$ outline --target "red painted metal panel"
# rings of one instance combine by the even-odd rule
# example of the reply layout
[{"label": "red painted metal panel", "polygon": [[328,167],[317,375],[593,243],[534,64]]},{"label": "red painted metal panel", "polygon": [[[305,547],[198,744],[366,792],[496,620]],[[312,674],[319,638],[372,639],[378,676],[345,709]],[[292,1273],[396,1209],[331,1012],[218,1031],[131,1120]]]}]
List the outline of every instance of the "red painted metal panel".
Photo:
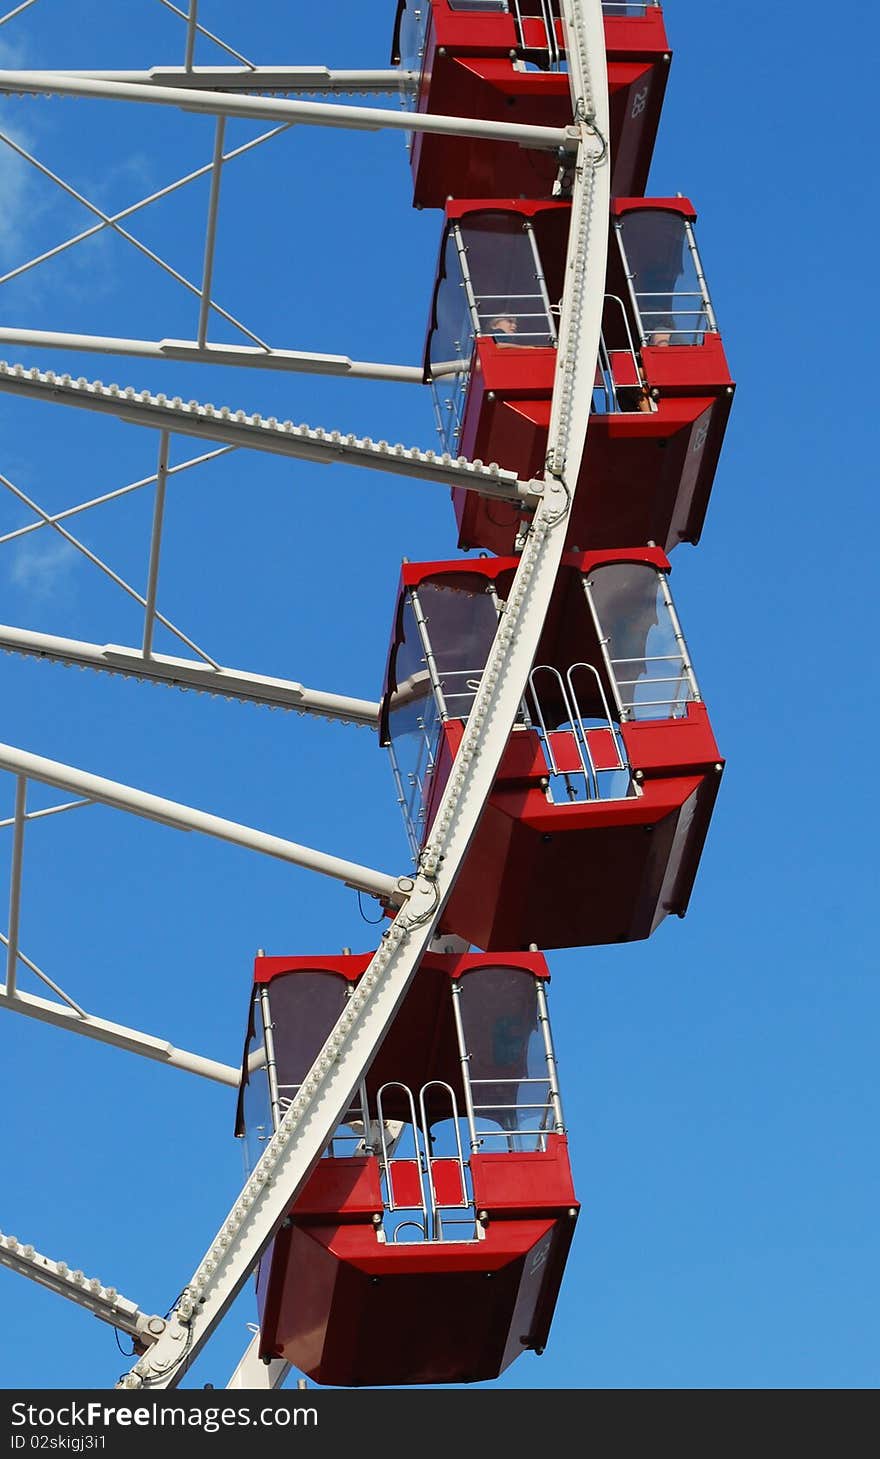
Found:
[{"label": "red painted metal panel", "polygon": [[394,1205],[401,1208],[417,1208],[423,1205],[423,1192],[419,1164],[416,1160],[395,1159],[390,1161],[388,1168],[392,1200]]},{"label": "red painted metal panel", "polygon": [[586,730],[585,734],[594,768],[599,771],[620,768],[620,755],[614,733],[607,729],[595,728]]},{"label": "red painted metal panel", "polygon": [[[681,541],[699,541],[731,405],[733,386],[719,336],[709,334],[700,346],[647,347],[642,351],[646,389],[660,391],[655,410],[593,415],[591,420],[574,505],[567,529],[567,541],[580,547],[609,547],[624,541],[655,540],[670,550]],[[523,364],[527,351],[506,352],[480,339],[465,410],[461,447],[470,457],[496,462],[526,480],[542,475],[550,416],[550,364],[555,351],[533,351],[550,359]],[[521,508],[458,489],[452,491],[461,548],[481,547],[501,555],[510,552],[525,518]],[[614,356],[619,385],[639,388],[630,356]]]},{"label": "red painted metal panel", "polygon": [[[551,731],[549,736],[551,749],[556,762],[557,767],[560,772],[572,772],[580,770],[582,766],[581,756],[575,735],[571,731]],[[546,763],[544,772],[546,775]]]},{"label": "red painted metal panel", "polygon": [[[568,73],[546,69],[523,69],[516,62],[519,37],[511,15],[454,12],[438,0],[433,6],[427,34],[418,107],[421,112],[565,127],[572,119]],[[613,194],[629,195],[644,192],[657,131],[669,66],[670,54],[660,9],[652,6],[646,16],[605,18],[608,70]],[[411,156],[415,206],[441,208],[448,197],[473,197],[491,193],[549,197],[559,160],[550,152],[476,139],[431,136],[421,133],[414,135]],[[526,17],[523,34],[533,56],[544,49],[546,34],[542,20]]]},{"label": "red painted metal panel", "polygon": [[437,1158],[430,1161],[430,1173],[435,1202],[438,1206],[453,1207],[465,1207],[468,1203],[463,1180],[462,1168],[458,1160],[453,1158]]},{"label": "red painted metal panel", "polygon": [[710,724],[706,707],[703,703],[689,703],[685,717],[676,720],[627,722],[621,726],[621,733],[632,767],[645,771],[646,775],[667,773],[681,774],[684,769],[708,768],[722,761]]},{"label": "red painted metal panel", "polygon": [[476,1153],[469,1157],[477,1209],[487,1211],[493,1219],[507,1219],[527,1215],[540,1216],[552,1211],[560,1213],[578,1209],[573,1186],[566,1137],[552,1132],[547,1137],[547,1149],[543,1152],[497,1153]]},{"label": "red painted metal panel", "polygon": [[325,1158],[319,1160],[297,1199],[295,1209],[298,1220],[305,1221],[316,1219],[326,1221],[331,1214],[338,1220],[359,1220],[382,1211],[383,1205],[377,1160],[373,1157]]},{"label": "red painted metal panel", "polygon": [[669,910],[660,900],[674,846],[679,869],[676,903],[687,902],[712,810],[720,774],[713,769],[706,774],[645,778],[642,795],[625,800],[549,805],[540,789],[509,789],[498,783],[490,798],[444,914],[443,927],[484,949],[539,945],[545,948],[595,945],[646,938]]},{"label": "red painted metal panel", "polygon": [[277,1242],[269,1286],[274,1288],[272,1304],[265,1302],[261,1314],[262,1355],[284,1356],[316,1382],[344,1386],[485,1381],[497,1376],[525,1346],[542,1346],[556,1294],[573,1227],[571,1216],[556,1219],[491,1220],[484,1241],[382,1245],[367,1227],[292,1227],[282,1249]]}]

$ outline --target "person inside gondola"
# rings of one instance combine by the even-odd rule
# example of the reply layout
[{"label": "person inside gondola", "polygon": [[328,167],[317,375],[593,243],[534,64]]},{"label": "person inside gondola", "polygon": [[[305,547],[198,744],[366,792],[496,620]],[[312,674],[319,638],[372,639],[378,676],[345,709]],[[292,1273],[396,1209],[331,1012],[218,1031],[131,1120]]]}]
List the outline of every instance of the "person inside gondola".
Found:
[{"label": "person inside gondola", "polygon": [[[661,320],[648,337],[647,344],[651,347],[666,347],[671,345],[675,322],[670,315],[668,320]],[[652,409],[651,398],[645,381],[644,372],[640,366],[640,373],[642,380],[642,385],[636,393],[634,403],[636,410],[642,413],[650,413]]]},{"label": "person inside gondola", "polygon": [[514,314],[500,314],[490,319],[490,335],[497,344],[523,344],[517,337],[518,332],[518,320]]}]

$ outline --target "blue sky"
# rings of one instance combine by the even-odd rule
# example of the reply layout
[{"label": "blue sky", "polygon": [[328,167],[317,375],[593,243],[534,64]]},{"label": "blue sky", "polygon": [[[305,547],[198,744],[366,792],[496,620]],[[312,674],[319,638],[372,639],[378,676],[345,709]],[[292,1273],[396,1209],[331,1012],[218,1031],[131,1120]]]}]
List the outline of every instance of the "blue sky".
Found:
[{"label": "blue sky", "polygon": [[[867,193],[864,138],[873,134],[872,9],[853,5],[840,23],[811,1],[798,9],[676,0],[665,8],[673,60],[649,191],[688,195],[737,394],[701,544],[676,549],[671,583],[727,770],[687,919],[665,923],[648,943],[552,953],[551,1007],[581,1216],[546,1354],[522,1356],[498,1383],[509,1388],[865,1388],[878,1384],[875,779],[875,495],[873,198]],[[308,873],[94,806],[31,825],[26,842],[21,947],[88,1010],[233,1064],[240,1058],[254,950],[297,954],[373,945],[354,894]],[[159,593],[161,609],[221,662],[372,699],[379,694],[400,560],[455,554],[446,488],[236,453],[173,480]],[[241,1184],[232,1092],[6,1014],[2,1017],[3,1229],[117,1287],[146,1310],[165,1312],[193,1270]],[[368,732],[3,657],[2,740],[386,870],[405,870],[408,856],[385,758]],[[277,345],[402,362],[420,359],[440,225],[437,214],[412,210],[403,137],[300,128],[228,166],[223,185],[214,297]],[[211,119],[105,103],[4,99],[0,127],[103,209],[120,208],[211,159]],[[433,445],[430,402],[419,388],[2,349],[7,358],[424,446]],[[193,336],[198,304],[122,240],[102,235],[0,287],[5,324],[151,338]],[[0,472],[52,512],[153,472],[155,435],[129,426],[0,395]],[[155,0],[41,0],[0,30],[3,64],[109,68],[181,63],[183,23]],[[139,643],[139,610],[45,530],[0,546],[0,620],[101,643]],[[0,1387],[103,1387],[129,1366],[104,1324],[6,1271],[0,1273]],[[394,5],[341,0],[327,8],[201,0],[201,21],[261,64],[386,65]],[[4,273],[88,224],[83,208],[0,146],[0,270]],[[143,491],[72,520],[70,530],[142,588],[153,499]],[[200,277],[207,185],[201,181],[132,221],[132,231],[191,278]],[[222,1386],[244,1347],[254,1302],[245,1293],[185,1382]],[[0,534],[34,519],[4,491]],[[12,814],[14,783],[2,776],[0,818]],[[226,139],[245,141],[256,129],[236,123]],[[196,454],[177,437],[172,460]],[[32,807],[57,798],[33,787]]]}]

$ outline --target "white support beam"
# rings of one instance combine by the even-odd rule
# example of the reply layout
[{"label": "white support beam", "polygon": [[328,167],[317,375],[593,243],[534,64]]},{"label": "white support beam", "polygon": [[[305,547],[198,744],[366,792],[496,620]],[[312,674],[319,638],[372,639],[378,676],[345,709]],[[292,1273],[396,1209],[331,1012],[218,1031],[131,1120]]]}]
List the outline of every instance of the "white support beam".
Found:
[{"label": "white support beam", "polygon": [[[560,347],[551,413],[550,452],[569,468],[548,472],[544,496],[536,512],[467,724],[409,897],[392,924],[294,1100],[179,1301],[161,1338],[120,1383],[127,1388],[176,1386],[255,1267],[329,1139],[373,1057],[435,932],[491,789],[517,713],[553,591],[565,541],[565,526],[586,438],[589,411],[578,409],[586,391],[592,391],[601,317],[609,195],[607,152],[586,120],[581,125],[572,207],[573,215],[560,326]],[[600,0],[566,0],[578,26],[578,41],[590,49],[600,130],[607,135],[607,87],[604,74],[604,38]]]},{"label": "white support beam", "polygon": [[228,93],[204,91],[187,87],[170,88],[91,79],[60,72],[0,70],[0,91],[34,94],[77,96],[178,107],[183,110],[219,116],[234,116],[263,121],[273,120],[293,125],[311,125],[366,131],[393,130],[475,138],[494,141],[506,141],[523,147],[574,153],[578,137],[577,128],[528,125],[452,116],[328,103],[296,101],[262,96],[234,96]]},{"label": "white support beam", "polygon": [[227,1389],[239,1389],[272,1390],[281,1387],[291,1369],[291,1365],[282,1359],[262,1360],[259,1356],[260,1334],[257,1330],[227,1384]]},{"label": "white support beam", "polygon": [[335,69],[319,66],[196,67],[192,69],[156,66],[146,70],[66,70],[59,74],[89,80],[243,93],[320,94],[340,94],[411,95],[418,90],[419,72],[405,68]]},{"label": "white support beam", "polygon": [[[197,340],[164,339],[156,341],[0,326],[0,343],[29,347],[164,360],[173,359],[190,362],[389,381],[421,385],[425,383],[423,366],[353,360],[345,355],[209,343],[200,346]],[[466,361],[457,361],[433,370],[434,374],[464,372],[469,368]]]},{"label": "white support beam", "polygon": [[156,476],[156,487],[149,557],[142,646],[143,658],[151,657],[155,621],[159,566],[168,470],[169,432],[161,431]]},{"label": "white support beam", "polygon": [[140,1056],[175,1069],[194,1074],[236,1090],[240,1083],[240,1069],[176,1047],[168,1041],[41,997],[10,989],[0,985],[0,1007]]},{"label": "white support beam", "polygon": [[16,1237],[0,1232],[0,1265],[10,1269],[84,1308],[103,1321],[132,1336],[142,1347],[155,1342],[166,1326],[165,1319],[157,1315],[150,1316],[142,1312],[134,1302],[121,1295],[115,1288],[104,1286],[98,1278],[87,1278],[81,1270],[70,1268],[66,1262],[52,1259],[35,1250],[32,1244],[19,1242]]},{"label": "white support beam", "polygon": [[519,482],[515,473],[492,464],[406,446],[293,423],[238,410],[174,398],[88,380],[0,361],[0,391],[111,415],[132,424],[308,460],[328,465],[341,461],[371,469],[478,491],[484,495],[534,504],[544,491],[541,481]]},{"label": "white support beam", "polygon": [[0,17],[0,26],[4,25],[31,7],[37,0],[21,0],[21,3]]},{"label": "white support beam", "polygon": [[378,725],[379,706],[377,702],[309,689],[297,682],[257,675],[244,670],[225,668],[213,669],[208,663],[156,654],[145,660],[141,649],[115,645],[100,645],[0,624],[0,650],[121,676],[270,707],[288,710],[375,729]]},{"label": "white support beam", "polygon": [[14,818],[14,836],[11,862],[7,951],[6,986],[12,995],[15,991],[19,945],[18,945],[24,835],[26,815],[27,781],[25,777],[19,776],[16,783]]},{"label": "white support beam", "polygon": [[187,18],[187,27],[185,47],[185,57],[184,68],[187,73],[191,72],[193,64],[196,33],[198,28],[198,0],[189,0],[189,10]]},{"label": "white support beam", "polygon": [[220,191],[222,177],[225,118],[219,115],[216,120],[206,232],[200,304],[197,331],[197,344],[201,350],[206,346],[211,297]]},{"label": "white support beam", "polygon": [[6,744],[0,744],[0,769],[88,797],[93,800],[179,830],[198,832],[340,880],[347,885],[399,905],[405,897],[405,889],[411,884],[408,878],[398,878],[273,835],[31,753]]}]

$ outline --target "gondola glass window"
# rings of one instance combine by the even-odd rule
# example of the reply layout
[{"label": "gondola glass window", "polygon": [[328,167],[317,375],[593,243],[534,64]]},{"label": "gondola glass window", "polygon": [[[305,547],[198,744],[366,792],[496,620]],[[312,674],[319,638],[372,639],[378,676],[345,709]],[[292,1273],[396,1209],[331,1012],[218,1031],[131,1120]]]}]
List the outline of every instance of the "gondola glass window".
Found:
[{"label": "gondola glass window", "polygon": [[497,607],[484,578],[463,574],[437,581],[427,580],[407,590],[402,608],[401,633],[394,664],[394,683],[388,701],[388,723],[393,771],[414,854],[420,845],[429,779],[434,771],[441,723],[448,718],[467,720],[497,627]]},{"label": "gondola glass window", "polygon": [[[280,1124],[345,1005],[350,985],[337,974],[319,971],[300,971],[295,978],[278,977],[271,982],[255,984],[244,1066],[245,1076],[240,1102],[238,1128],[245,1135],[245,1162],[251,1172],[262,1154],[265,1144]],[[358,1137],[350,1123],[340,1127],[339,1137],[350,1145],[343,1153],[350,1153]],[[349,1121],[359,1116],[360,1108],[347,1112]],[[283,1029],[283,1038],[275,1036],[278,1029]]]},{"label": "gondola glass window", "polygon": [[540,983],[526,972],[504,967],[482,969],[479,975],[462,978],[460,986],[461,1011],[472,1107],[472,1144],[487,1153],[502,1151],[537,1151],[545,1149],[547,1134],[562,1123],[553,1103],[552,1058],[542,1036],[539,1000],[544,996]]},{"label": "gondola glass window", "polygon": [[625,273],[630,281],[631,296],[642,344],[650,345],[700,345],[706,332],[713,332],[716,327],[691,224],[681,213],[658,208],[629,211],[615,223]]},{"label": "gondola glass window", "polygon": [[621,719],[654,720],[684,717],[687,703],[701,698],[665,576],[644,563],[623,562],[594,568],[585,580],[585,589],[598,623],[602,647]]},{"label": "gondola glass window", "polygon": [[557,323],[548,295],[534,230],[530,222],[519,214],[499,211],[470,215],[450,226],[444,251],[443,266],[435,295],[433,326],[429,342],[427,368],[432,387],[438,430],[447,450],[458,454],[463,410],[476,337],[489,337],[504,347],[551,347],[557,344]]}]

